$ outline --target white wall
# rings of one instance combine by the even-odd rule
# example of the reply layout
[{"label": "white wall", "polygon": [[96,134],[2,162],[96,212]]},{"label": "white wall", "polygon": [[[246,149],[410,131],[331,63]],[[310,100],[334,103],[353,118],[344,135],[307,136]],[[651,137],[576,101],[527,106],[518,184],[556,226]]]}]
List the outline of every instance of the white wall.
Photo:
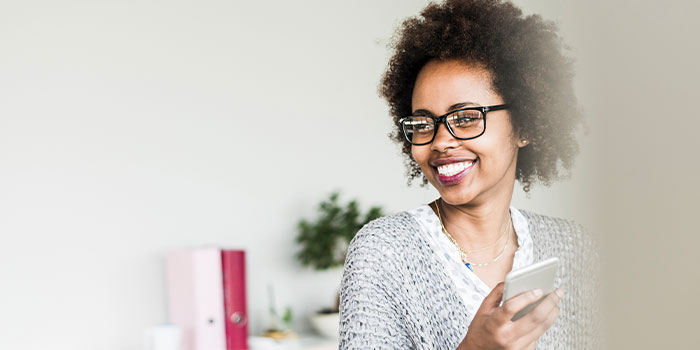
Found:
[{"label": "white wall", "polygon": [[[298,329],[308,329],[307,314],[332,303],[342,271],[317,272],[301,267],[295,258],[295,223],[302,217],[312,217],[317,203],[335,188],[343,191],[345,198],[357,197],[365,206],[382,205],[393,213],[434,199],[431,189],[406,188],[400,149],[387,138],[391,126],[385,103],[377,95],[377,83],[388,59],[387,41],[402,18],[418,13],[426,1],[286,1],[264,2],[198,1],[29,1],[0,3],[0,320],[0,349],[140,349],[143,328],[166,320],[162,253],[172,248],[210,244],[248,249],[249,312],[252,332],[258,333],[267,325],[267,283],[276,286],[278,307],[291,305]],[[580,172],[571,180],[548,189],[536,187],[530,199],[517,191],[513,204],[549,214],[586,220],[587,191],[580,191],[587,178]],[[527,11],[539,11],[551,18],[567,17],[567,9],[558,4],[527,4]],[[562,24],[562,31],[575,37],[577,21]],[[275,122],[298,119],[288,130],[276,127]],[[586,166],[585,149],[578,168]]]}]

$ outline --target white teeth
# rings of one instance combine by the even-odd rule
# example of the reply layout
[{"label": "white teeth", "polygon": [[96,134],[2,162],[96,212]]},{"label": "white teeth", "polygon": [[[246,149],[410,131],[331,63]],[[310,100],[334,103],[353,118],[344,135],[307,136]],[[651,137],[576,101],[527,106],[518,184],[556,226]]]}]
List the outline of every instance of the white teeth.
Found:
[{"label": "white teeth", "polygon": [[472,166],[473,162],[469,161],[464,161],[466,162],[452,163],[438,166],[437,169],[439,174],[445,176],[453,176],[459,173]]}]

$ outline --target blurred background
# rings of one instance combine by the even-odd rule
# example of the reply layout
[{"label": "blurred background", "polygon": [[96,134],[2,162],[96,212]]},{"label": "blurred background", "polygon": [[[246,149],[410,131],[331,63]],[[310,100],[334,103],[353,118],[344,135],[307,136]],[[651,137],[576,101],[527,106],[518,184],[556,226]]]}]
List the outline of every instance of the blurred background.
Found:
[{"label": "blurred background", "polygon": [[[385,103],[379,98],[376,87],[388,60],[391,35],[404,18],[418,14],[428,1],[155,1],[0,1],[0,349],[141,349],[144,328],[167,321],[164,254],[171,249],[213,245],[247,250],[248,306],[251,334],[259,334],[268,326],[268,286],[274,286],[276,306],[292,308],[294,329],[310,331],[308,315],[333,304],[343,270],[314,271],[298,263],[297,221],[317,215],[317,203],[338,189],[343,199],[357,199],[364,209],[380,204],[389,213],[409,209],[438,197],[429,187],[407,186],[401,150],[388,137],[392,123]],[[525,11],[556,21],[577,62],[576,88],[589,124],[581,138],[581,151],[570,179],[549,187],[535,186],[527,197],[517,184],[513,205],[545,214],[574,219],[588,226],[599,238],[606,263],[606,316],[612,349],[699,348],[700,342],[693,334],[700,305],[697,214],[698,123],[698,25],[693,16],[700,7],[692,2],[514,1]]]}]

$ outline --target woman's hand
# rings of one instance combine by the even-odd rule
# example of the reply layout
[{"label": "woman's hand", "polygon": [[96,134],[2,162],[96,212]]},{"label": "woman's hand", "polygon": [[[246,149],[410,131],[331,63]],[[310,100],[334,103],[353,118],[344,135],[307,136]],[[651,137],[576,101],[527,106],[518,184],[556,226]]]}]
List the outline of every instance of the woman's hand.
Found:
[{"label": "woman's hand", "polygon": [[520,294],[508,300],[500,307],[504,286],[504,282],[497,284],[485,299],[474,317],[462,342],[458,345],[458,350],[534,350],[537,339],[553,324],[559,314],[559,308],[557,304],[561,298],[556,292],[563,294],[562,289],[557,289],[555,293],[551,293],[539,304],[524,316],[516,321],[511,321],[512,317],[519,311],[528,305],[538,300],[542,294],[541,290],[528,291]]}]

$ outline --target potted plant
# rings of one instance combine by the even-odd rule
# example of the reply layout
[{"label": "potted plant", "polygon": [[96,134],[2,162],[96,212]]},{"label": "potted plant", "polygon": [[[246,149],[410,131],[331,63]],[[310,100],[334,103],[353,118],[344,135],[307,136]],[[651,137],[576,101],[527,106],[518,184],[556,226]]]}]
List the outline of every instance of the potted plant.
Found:
[{"label": "potted plant", "polygon": [[[382,208],[377,206],[371,207],[365,214],[361,213],[357,201],[352,200],[346,204],[339,203],[339,192],[332,192],[328,199],[320,202],[318,217],[312,221],[301,219],[298,224],[298,235],[296,240],[301,246],[301,250],[296,254],[302,265],[311,267],[317,270],[323,270],[343,267],[349,244],[357,232],[367,223],[383,215]],[[311,322],[318,332],[327,337],[337,338],[339,334],[339,291],[334,306],[325,308],[319,311],[312,317]]]}]

